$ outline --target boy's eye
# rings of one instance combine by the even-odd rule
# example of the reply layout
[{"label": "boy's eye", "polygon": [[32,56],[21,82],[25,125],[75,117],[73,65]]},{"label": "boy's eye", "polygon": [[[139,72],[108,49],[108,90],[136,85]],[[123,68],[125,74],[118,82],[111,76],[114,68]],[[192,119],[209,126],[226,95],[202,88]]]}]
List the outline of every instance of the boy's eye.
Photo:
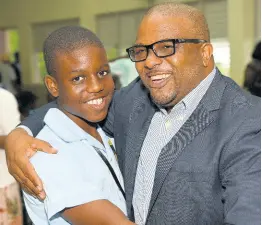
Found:
[{"label": "boy's eye", "polygon": [[82,76],[78,76],[74,78],[71,80],[74,82],[79,82],[83,80],[85,78]]},{"label": "boy's eye", "polygon": [[109,71],[101,71],[97,74],[101,77],[105,76],[109,74]]}]

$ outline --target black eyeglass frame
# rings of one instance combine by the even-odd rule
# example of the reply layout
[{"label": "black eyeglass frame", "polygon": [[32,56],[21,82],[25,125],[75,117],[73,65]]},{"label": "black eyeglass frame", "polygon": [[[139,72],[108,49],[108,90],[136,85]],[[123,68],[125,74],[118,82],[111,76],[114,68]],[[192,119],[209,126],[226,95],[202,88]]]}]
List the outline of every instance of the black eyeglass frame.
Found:
[{"label": "black eyeglass frame", "polygon": [[[128,53],[129,57],[132,62],[138,62],[145,61],[147,59],[148,55],[149,49],[153,49],[152,50],[156,56],[160,58],[164,58],[172,55],[175,54],[175,44],[180,43],[194,43],[196,44],[201,43],[205,43],[209,42],[207,40],[199,39],[165,39],[153,43],[149,45],[137,45],[127,48],[126,51]],[[163,56],[158,56],[156,52],[154,50],[153,46],[156,44],[164,42],[168,42],[169,41],[173,42],[174,48],[173,47],[173,52],[174,53]],[[147,52],[145,59],[136,61],[137,60],[132,60],[132,59],[130,55],[130,50],[136,47],[145,47]]]}]

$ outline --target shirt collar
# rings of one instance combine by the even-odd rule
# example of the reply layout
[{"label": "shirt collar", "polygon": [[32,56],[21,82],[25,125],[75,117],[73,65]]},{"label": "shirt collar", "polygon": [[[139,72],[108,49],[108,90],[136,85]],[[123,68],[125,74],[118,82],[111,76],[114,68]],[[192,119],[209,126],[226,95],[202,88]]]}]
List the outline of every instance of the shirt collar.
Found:
[{"label": "shirt collar", "polygon": [[[198,104],[203,97],[207,90],[211,84],[215,76],[216,72],[216,67],[214,67],[214,68],[208,76],[199,83],[197,87],[196,87],[189,93],[178,103],[172,108],[171,113],[178,110],[178,108],[185,110],[190,109],[188,108],[194,107]],[[161,112],[167,115],[167,111],[165,109],[161,108],[160,107]]]},{"label": "shirt collar", "polygon": [[183,101],[186,109],[188,109],[189,108],[197,102],[197,104],[198,104],[208,89],[212,82],[216,73],[216,68],[214,68],[211,72],[205,79],[201,81],[197,87],[196,87],[188,94],[182,99],[182,103]]},{"label": "shirt collar", "polygon": [[[89,134],[85,131],[82,129],[67,116],[60,110],[56,108],[51,108],[47,113],[44,119],[45,124],[59,137],[64,141],[68,143],[73,142],[84,140],[87,140],[90,144],[91,145],[96,146],[100,148],[102,147],[102,144]],[[99,131],[103,132],[100,127],[98,127]]]}]

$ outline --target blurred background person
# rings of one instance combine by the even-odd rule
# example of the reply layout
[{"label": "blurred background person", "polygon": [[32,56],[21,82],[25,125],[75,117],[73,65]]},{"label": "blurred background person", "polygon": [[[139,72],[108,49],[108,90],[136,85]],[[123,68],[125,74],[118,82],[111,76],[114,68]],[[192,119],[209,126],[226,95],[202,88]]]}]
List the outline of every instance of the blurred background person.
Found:
[{"label": "blurred background person", "polygon": [[[126,86],[135,79],[138,75],[137,71],[135,67],[135,64],[130,60],[128,56],[123,56],[110,61],[109,63],[112,75],[113,75],[113,79],[115,75],[119,77],[119,81],[122,87],[124,87]],[[116,82],[118,82],[116,77],[115,76]],[[118,88],[118,87],[119,86],[115,87]],[[118,86],[118,83],[117,84]]]},{"label": "blurred background person", "polygon": [[2,78],[2,84],[3,88],[9,91],[14,94],[18,93],[17,92],[16,87],[15,81],[16,83],[16,77],[15,72],[11,65],[9,58],[10,57],[6,54],[5,54],[0,57],[0,71]]},{"label": "blurred background person", "polygon": [[6,135],[17,125],[20,123],[20,114],[18,110],[18,105],[16,100],[13,94],[6,90],[0,87],[0,225],[22,225],[22,210],[20,193],[18,184],[15,180],[9,173],[7,168],[4,147],[4,143]]},{"label": "blurred background person", "polygon": [[261,41],[258,41],[260,42],[256,45],[254,50],[252,54],[252,58],[251,60],[248,64],[246,68],[245,73],[244,88],[245,88],[251,93],[254,95],[261,97]]},{"label": "blurred background person", "polygon": [[15,52],[14,55],[14,61],[11,65],[16,75],[15,83],[15,87],[17,91],[20,91],[22,87],[21,76],[21,69],[20,60],[20,56],[19,52]]},{"label": "blurred background person", "polygon": [[18,100],[19,111],[21,114],[21,120],[22,120],[29,115],[30,111],[36,108],[37,96],[33,93],[30,91],[20,91],[16,96],[17,102]]}]

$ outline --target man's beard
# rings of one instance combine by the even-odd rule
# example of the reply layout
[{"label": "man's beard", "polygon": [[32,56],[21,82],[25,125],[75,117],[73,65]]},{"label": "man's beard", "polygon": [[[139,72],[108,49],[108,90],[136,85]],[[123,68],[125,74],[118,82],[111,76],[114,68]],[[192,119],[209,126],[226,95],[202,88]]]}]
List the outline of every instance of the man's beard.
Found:
[{"label": "man's beard", "polygon": [[164,108],[173,106],[175,106],[171,103],[176,99],[177,95],[174,91],[172,94],[172,95],[167,96],[159,98],[153,97],[155,96],[151,94],[151,93],[150,91],[150,96],[152,101],[157,105],[160,107]]}]

